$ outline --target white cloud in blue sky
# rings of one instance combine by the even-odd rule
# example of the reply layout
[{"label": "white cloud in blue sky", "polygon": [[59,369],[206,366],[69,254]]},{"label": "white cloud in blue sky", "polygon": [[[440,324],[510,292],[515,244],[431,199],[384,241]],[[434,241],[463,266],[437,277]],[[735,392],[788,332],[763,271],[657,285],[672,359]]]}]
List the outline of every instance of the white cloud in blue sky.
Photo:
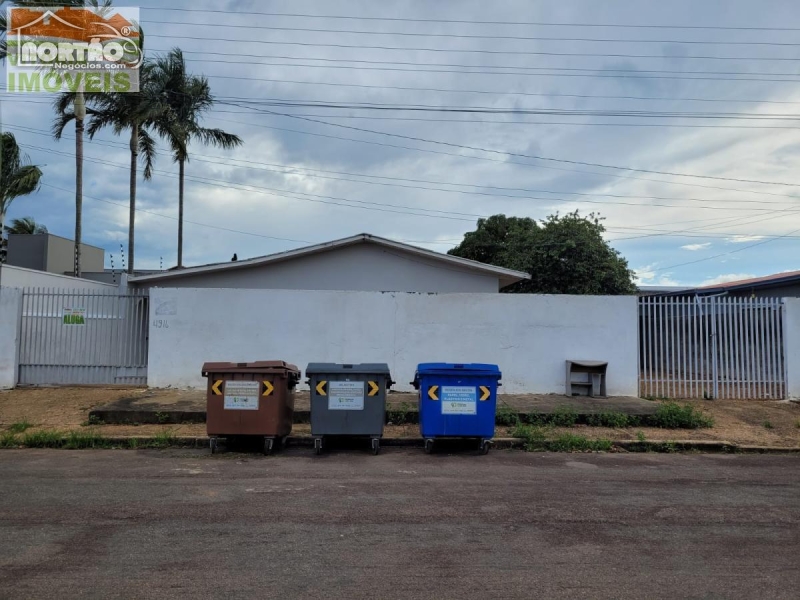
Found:
[{"label": "white cloud in blue sky", "polygon": [[[800,83],[767,81],[793,69],[792,61],[767,61],[754,58],[794,58],[797,49],[790,46],[684,44],[680,41],[797,42],[792,32],[550,27],[285,17],[240,14],[245,11],[505,21],[800,27],[800,12],[791,0],[770,2],[770,10],[746,1],[643,3],[638,1],[534,3],[524,0],[375,3],[366,1],[218,2],[169,2],[168,6],[189,11],[160,10],[164,3],[140,2],[148,55],[180,45],[187,53],[192,71],[207,75],[219,103],[206,123],[239,134],[246,144],[233,152],[196,146],[187,169],[185,263],[193,264],[260,255],[367,231],[445,252],[481,217],[499,212],[536,218],[577,209],[602,213],[611,243],[628,259],[641,282],[657,285],[694,284],[728,276],[725,262],[735,259],[738,273],[766,274],[795,268],[800,226],[796,172],[800,172],[799,121],[760,122],[732,118],[732,113],[793,114],[800,103]],[[71,236],[74,225],[72,141],[52,141],[50,97],[0,95],[2,122],[44,169],[47,188],[14,204],[8,218],[32,215],[56,234]],[[257,108],[349,126],[510,152],[649,170],[793,184],[784,186],[678,177],[497,155],[394,138],[271,114],[244,107],[268,100],[375,103],[597,111],[715,112],[716,119],[530,115],[441,114],[263,106]],[[105,133],[86,143],[84,238],[116,255],[127,237],[127,140]],[[177,169],[163,149],[152,181],[140,183],[137,222],[137,267],[156,267],[176,262]],[[553,67],[570,76],[429,72],[399,63],[484,64],[483,70],[500,66]],[[645,40],[661,42],[604,42],[403,36],[408,33]],[[644,70],[703,71],[693,80],[637,77]],[[741,57],[736,60],[615,57],[596,54]],[[449,49],[445,52],[331,47],[313,44]],[[394,61],[393,70],[368,70],[366,63],[329,62],[333,60]],[[581,69],[632,69],[611,77],[584,77]],[[498,51],[583,53],[595,56],[494,54]],[[726,81],[737,76],[707,72],[749,72],[762,81]],[[249,29],[243,26],[340,30],[326,32]],[[460,120],[456,122],[389,120],[385,117]],[[599,96],[674,98],[647,101]],[[452,67],[427,67],[439,71],[469,70]],[[381,35],[345,33],[341,30],[370,31]],[[633,122],[664,126],[619,126]],[[748,248],[778,235],[787,237]]]}]

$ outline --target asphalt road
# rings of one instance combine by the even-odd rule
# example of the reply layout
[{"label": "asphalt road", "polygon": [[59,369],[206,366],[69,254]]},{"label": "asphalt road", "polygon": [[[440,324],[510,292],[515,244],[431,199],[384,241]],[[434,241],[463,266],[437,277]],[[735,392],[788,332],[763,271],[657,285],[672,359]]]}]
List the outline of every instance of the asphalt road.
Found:
[{"label": "asphalt road", "polygon": [[295,448],[271,458],[239,454],[208,455],[207,451],[86,451],[38,450],[0,451],[0,598],[395,598],[798,598],[800,587],[800,457],[739,455],[532,454],[496,450],[489,454],[426,455],[416,449],[386,449],[377,457],[351,449],[314,458],[309,449]]}]

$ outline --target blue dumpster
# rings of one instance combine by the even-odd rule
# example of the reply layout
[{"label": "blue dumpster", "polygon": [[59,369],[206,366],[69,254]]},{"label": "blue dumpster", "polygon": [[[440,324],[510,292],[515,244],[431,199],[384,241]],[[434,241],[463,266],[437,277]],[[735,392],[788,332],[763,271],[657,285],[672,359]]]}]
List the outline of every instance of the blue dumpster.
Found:
[{"label": "blue dumpster", "polygon": [[425,450],[430,453],[435,439],[444,437],[479,438],[482,453],[487,453],[494,433],[497,389],[501,375],[498,365],[482,364],[423,363],[418,365],[413,384],[419,391],[419,417],[421,434],[425,440]]}]

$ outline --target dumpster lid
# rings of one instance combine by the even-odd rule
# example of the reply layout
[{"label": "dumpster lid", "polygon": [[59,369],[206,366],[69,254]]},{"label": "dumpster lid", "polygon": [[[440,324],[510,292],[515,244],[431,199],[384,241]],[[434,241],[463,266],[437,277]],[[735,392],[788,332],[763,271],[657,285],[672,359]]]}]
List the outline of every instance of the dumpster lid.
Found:
[{"label": "dumpster lid", "polygon": [[207,362],[203,364],[202,371],[204,376],[209,373],[251,373],[255,372],[272,373],[296,373],[299,377],[300,371],[296,365],[285,362],[285,361],[275,360],[271,361],[235,362]]},{"label": "dumpster lid", "polygon": [[416,375],[445,375],[462,374],[492,376],[500,377],[501,373],[498,365],[494,364],[476,363],[422,363],[417,366]]},{"label": "dumpster lid", "polygon": [[367,363],[351,364],[329,363],[309,363],[306,369],[306,375],[319,374],[347,374],[347,373],[384,375],[390,378],[390,370],[387,363]]}]

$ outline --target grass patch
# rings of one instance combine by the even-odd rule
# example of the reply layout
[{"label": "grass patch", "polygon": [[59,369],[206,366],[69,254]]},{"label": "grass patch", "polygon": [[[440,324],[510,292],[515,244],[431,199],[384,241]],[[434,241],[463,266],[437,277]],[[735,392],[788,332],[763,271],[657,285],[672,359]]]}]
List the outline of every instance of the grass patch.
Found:
[{"label": "grass patch", "polygon": [[400,404],[387,409],[387,421],[394,425],[401,425],[412,424],[418,422],[418,412],[413,409],[413,405],[408,402],[401,402]]},{"label": "grass patch", "polygon": [[643,443],[647,440],[643,431],[638,431],[636,435],[637,439],[640,443]]},{"label": "grass patch", "polygon": [[510,407],[510,406],[504,403],[502,406],[498,407],[495,417],[495,425],[512,427],[520,425],[520,418],[518,412]]},{"label": "grass patch", "polygon": [[128,441],[128,448],[132,450],[138,449],[139,447],[139,442],[138,438],[130,438]]},{"label": "grass patch", "polygon": [[61,448],[64,442],[64,437],[60,432],[51,430],[42,430],[40,431],[26,433],[21,439],[21,444],[26,447],[33,448]]},{"label": "grass patch", "polygon": [[162,412],[155,412],[155,417],[158,423],[161,424],[166,424],[169,420],[169,414]]},{"label": "grass patch", "polygon": [[18,434],[23,433],[34,425],[25,419],[24,420],[16,422],[10,425],[8,431],[13,434]]},{"label": "grass patch", "polygon": [[0,435],[0,448],[11,448],[18,447],[19,443],[15,434],[9,431],[4,433]]},{"label": "grass patch", "polygon": [[586,419],[588,425],[601,427],[624,428],[634,424],[637,420],[636,418],[620,412],[605,412],[600,414],[588,415]]},{"label": "grass patch", "polygon": [[612,447],[612,441],[605,439],[590,440],[584,436],[569,433],[564,433],[551,440],[547,439],[546,431],[542,427],[527,425],[519,425],[514,428],[512,435],[523,440],[523,449],[529,452],[540,451],[575,452],[588,451],[610,451]]},{"label": "grass patch", "polygon": [[164,448],[168,447],[172,445],[175,439],[175,435],[173,431],[168,429],[166,429],[153,436],[152,442],[149,443],[149,446],[155,448]]},{"label": "grass patch", "polygon": [[712,417],[706,415],[701,411],[690,405],[683,405],[673,402],[666,402],[659,406],[656,414],[647,418],[647,424],[654,427],[670,429],[691,429],[708,428],[712,427],[714,422]]},{"label": "grass patch", "polygon": [[101,434],[93,431],[71,431],[64,441],[63,448],[70,449],[105,448],[110,448],[111,444],[108,439],[104,438]]},{"label": "grass patch", "polygon": [[769,430],[774,429],[774,427],[772,423],[768,420],[765,420],[763,423],[764,428],[769,429]]}]

